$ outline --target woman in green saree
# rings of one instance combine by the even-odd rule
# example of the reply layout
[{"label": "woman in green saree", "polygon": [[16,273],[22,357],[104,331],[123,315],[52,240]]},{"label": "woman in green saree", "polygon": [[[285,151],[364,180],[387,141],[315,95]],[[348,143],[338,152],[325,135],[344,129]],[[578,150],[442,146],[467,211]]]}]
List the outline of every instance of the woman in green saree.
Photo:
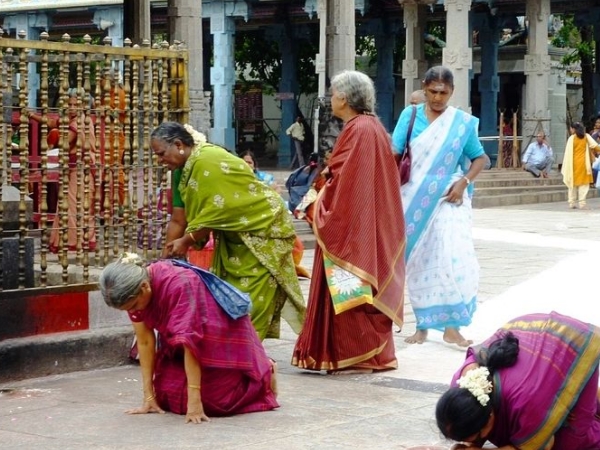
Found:
[{"label": "woman in green saree", "polygon": [[168,230],[165,254],[170,257],[184,257],[190,245],[200,249],[206,242],[211,231],[215,240],[215,247],[211,270],[221,278],[250,294],[253,305],[251,314],[252,322],[261,339],[279,337],[281,315],[288,322],[293,330],[298,334],[304,319],[305,305],[295,270],[292,255],[295,233],[291,219],[281,198],[273,189],[258,181],[249,166],[240,158],[220,147],[203,141],[202,136],[188,125],[184,126],[175,122],[164,122],[152,132],[150,145],[159,161],[172,170],[181,169],[181,180],[173,184],[174,198],[180,196],[184,211],[185,233],[180,223],[181,232],[174,234]]}]

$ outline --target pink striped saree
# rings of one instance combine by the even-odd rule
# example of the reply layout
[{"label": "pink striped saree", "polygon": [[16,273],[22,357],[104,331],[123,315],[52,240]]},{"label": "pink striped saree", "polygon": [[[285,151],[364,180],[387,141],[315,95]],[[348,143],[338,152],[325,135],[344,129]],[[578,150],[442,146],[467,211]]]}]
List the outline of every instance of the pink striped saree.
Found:
[{"label": "pink striped saree", "polygon": [[203,282],[193,271],[182,267],[175,267],[170,261],[159,261],[150,265],[151,275],[152,299],[147,308],[130,314],[131,321],[142,322],[159,332],[159,340],[154,375],[154,384],[157,401],[162,408],[177,414],[185,414],[187,406],[187,381],[183,363],[183,346],[188,347],[199,362],[202,370],[201,393],[204,410],[209,417],[270,410],[279,406],[271,389],[271,364],[248,316],[233,320],[220,308]]},{"label": "pink striped saree", "polygon": [[[522,450],[534,450],[543,449],[554,435],[553,450],[585,450],[600,449],[600,424],[597,394],[598,390],[598,367],[600,360],[600,328],[553,312],[549,314],[535,314],[519,317],[511,321],[480,346],[485,348],[500,337],[503,332],[510,331],[519,339],[519,355],[515,366],[499,370],[494,376],[494,390],[493,394],[495,423],[488,440],[496,446],[512,445]],[[469,348],[464,364],[454,377],[452,384],[456,386],[456,381],[465,366],[475,361],[476,348]]]}]

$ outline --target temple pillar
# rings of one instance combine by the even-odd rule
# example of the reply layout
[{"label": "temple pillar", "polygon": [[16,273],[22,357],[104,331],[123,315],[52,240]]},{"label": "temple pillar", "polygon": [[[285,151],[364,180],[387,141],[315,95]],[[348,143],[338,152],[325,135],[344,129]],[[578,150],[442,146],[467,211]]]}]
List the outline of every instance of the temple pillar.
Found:
[{"label": "temple pillar", "polygon": [[123,9],[119,6],[117,7],[113,7],[95,10],[93,18],[93,22],[100,30],[107,31],[107,35],[112,39],[112,46],[117,47],[123,47],[124,38],[123,33],[124,30],[123,25]]},{"label": "temple pillar", "polygon": [[411,93],[416,90],[422,89],[422,83],[423,77],[427,69],[427,61],[425,60],[423,35],[426,26],[425,19],[425,6],[411,1],[403,0],[399,0],[403,7],[404,13],[404,24],[406,36],[405,57],[402,63],[402,76],[404,80],[404,105],[408,105]]},{"label": "temple pillar", "polygon": [[562,163],[567,137],[565,125],[565,119],[567,116],[567,94],[566,71],[564,67],[558,62],[553,62],[549,77],[549,88],[548,93],[550,118],[548,140],[553,150],[555,159],[554,165]]},{"label": "temple pillar", "polygon": [[593,76],[594,96],[595,103],[594,104],[594,113],[597,119],[600,115],[600,8],[593,8],[592,16],[594,21],[594,28],[595,54],[595,68]]},{"label": "temple pillar", "polygon": [[178,41],[183,43],[188,51],[188,89],[190,112],[188,120],[194,128],[207,134],[211,127],[210,92],[204,92],[203,49],[202,2],[195,0],[171,0],[168,10],[170,37],[172,42]]},{"label": "temple pillar", "polygon": [[233,112],[234,96],[233,92],[235,80],[234,45],[235,24],[232,16],[241,16],[248,20],[248,7],[245,1],[220,0],[208,3],[202,8],[203,16],[210,18],[210,30],[213,37],[213,63],[210,74],[211,84],[213,88],[213,125],[209,134],[209,141],[224,147],[231,152],[235,152],[236,146],[235,130],[233,126]]},{"label": "temple pillar", "polygon": [[523,150],[533,140],[537,131],[542,129],[549,136],[550,116],[548,100],[549,78],[551,67],[550,57],[548,53],[548,21],[550,13],[550,0],[527,0],[526,7],[526,17],[529,25],[528,30],[528,46],[524,61],[524,72],[526,77],[524,109],[522,122]]},{"label": "temple pillar", "polygon": [[389,20],[384,18],[375,20],[375,31],[374,35],[378,58],[377,69],[377,75],[375,79],[377,114],[388,131],[393,131],[395,125],[393,116],[394,112],[394,105],[395,83],[393,72],[393,56],[395,45],[395,39],[390,38],[396,35],[399,28],[398,22]]},{"label": "temple pillar", "polygon": [[462,24],[459,26],[446,26],[446,47],[442,49],[443,61],[443,65],[452,70],[454,77],[454,92],[450,101],[453,105],[466,111],[470,111],[470,81],[472,65],[471,32],[471,27],[461,26],[470,23],[469,16],[471,5],[471,0],[444,0],[444,6],[446,13],[446,24]]},{"label": "temple pillar", "polygon": [[326,29],[327,43],[326,60],[328,77],[331,78],[336,74],[344,70],[355,70],[355,60],[356,56],[355,35],[356,31],[355,24],[355,0],[327,0],[327,25]]},{"label": "temple pillar", "polygon": [[[38,41],[42,31],[48,31],[50,22],[47,14],[39,13],[32,14],[28,13],[24,13],[5,17],[3,26],[5,30],[14,30],[18,39],[24,39]],[[40,77],[37,68],[37,63],[28,63],[28,105],[31,107],[37,107],[38,92],[40,88]],[[36,50],[32,50],[31,53],[34,54]]]},{"label": "temple pillar", "polygon": [[151,27],[150,2],[146,0],[124,0],[123,5],[124,27],[124,36],[130,39],[135,44],[141,45],[144,39],[151,41]]},{"label": "temple pillar", "polygon": [[[498,135],[498,96],[499,88],[498,65],[499,33],[498,18],[488,13],[479,14],[474,18],[476,23],[481,51],[481,69],[478,86],[481,97],[480,128],[479,135],[482,137]],[[488,156],[497,156],[498,148],[498,143],[494,140],[484,140],[483,144],[485,151]]]},{"label": "temple pillar", "polygon": [[[314,138],[313,147],[313,151],[323,155],[326,149],[321,144],[322,127],[320,126],[325,110],[324,100],[327,95],[326,87],[327,75],[326,55],[327,51],[327,0],[318,0],[316,6],[319,22],[319,52],[316,56],[315,69],[318,79],[318,89],[317,94],[319,100],[314,112],[314,118],[312,126]],[[309,2],[315,0],[307,0],[307,6]]]},{"label": "temple pillar", "polygon": [[284,24],[276,25],[269,31],[273,34],[269,35],[278,42],[279,49],[281,53],[282,63],[281,80],[279,86],[279,92],[281,96],[281,125],[279,134],[278,167],[283,168],[289,168],[295,149],[292,144],[290,137],[286,135],[286,129],[295,121],[297,114],[297,99],[299,87],[297,75],[297,38],[295,35],[295,27],[288,23]]}]

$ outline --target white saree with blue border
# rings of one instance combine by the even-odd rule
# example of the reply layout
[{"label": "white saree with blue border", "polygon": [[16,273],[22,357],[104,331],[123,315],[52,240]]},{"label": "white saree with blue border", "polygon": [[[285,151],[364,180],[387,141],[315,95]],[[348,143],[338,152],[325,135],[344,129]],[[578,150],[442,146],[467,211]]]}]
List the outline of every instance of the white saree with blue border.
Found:
[{"label": "white saree with blue border", "polygon": [[465,189],[462,205],[446,202],[446,195],[452,184],[463,177],[463,149],[470,135],[477,129],[478,119],[453,107],[449,107],[419,135],[411,141],[412,160],[410,181],[401,188],[402,201],[405,215],[407,243],[406,251],[408,296],[416,317],[417,329],[435,329],[442,330],[448,327],[456,328],[468,325],[475,310],[479,279],[479,265],[476,258],[471,229],[472,213],[469,191]]}]

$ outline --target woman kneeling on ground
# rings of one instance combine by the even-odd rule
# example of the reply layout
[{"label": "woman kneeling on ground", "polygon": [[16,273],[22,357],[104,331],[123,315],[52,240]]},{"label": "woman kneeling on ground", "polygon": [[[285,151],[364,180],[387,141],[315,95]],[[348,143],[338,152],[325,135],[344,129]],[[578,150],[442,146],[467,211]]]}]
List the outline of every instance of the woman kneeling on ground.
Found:
[{"label": "woman kneeling on ground", "polygon": [[[186,415],[185,422],[199,423],[209,420],[207,416],[224,416],[242,413],[271,410],[279,406],[276,400],[275,375],[276,365],[267,356],[247,314],[234,320],[220,306],[206,283],[197,273],[170,260],[157,261],[146,266],[137,254],[127,254],[103,270],[99,283],[105,302],[111,307],[128,312],[136,334],[143,385],[143,401],[141,407],[129,410],[128,414],[138,414],[169,411]],[[153,331],[158,330],[158,339]]]}]

